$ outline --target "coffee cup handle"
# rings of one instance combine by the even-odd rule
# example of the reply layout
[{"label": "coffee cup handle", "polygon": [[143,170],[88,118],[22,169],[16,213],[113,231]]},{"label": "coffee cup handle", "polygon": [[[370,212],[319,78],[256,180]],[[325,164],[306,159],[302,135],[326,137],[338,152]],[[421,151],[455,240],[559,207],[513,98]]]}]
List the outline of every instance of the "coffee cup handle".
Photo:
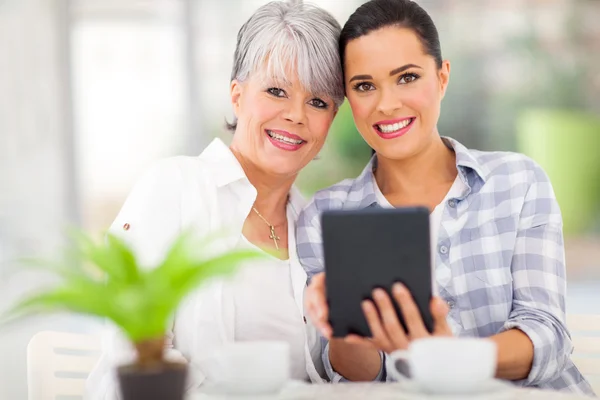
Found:
[{"label": "coffee cup handle", "polygon": [[403,381],[410,380],[410,376],[402,373],[396,369],[396,361],[403,361],[409,365],[409,352],[406,350],[396,350],[388,355],[386,369],[388,374],[394,379],[399,382]]}]

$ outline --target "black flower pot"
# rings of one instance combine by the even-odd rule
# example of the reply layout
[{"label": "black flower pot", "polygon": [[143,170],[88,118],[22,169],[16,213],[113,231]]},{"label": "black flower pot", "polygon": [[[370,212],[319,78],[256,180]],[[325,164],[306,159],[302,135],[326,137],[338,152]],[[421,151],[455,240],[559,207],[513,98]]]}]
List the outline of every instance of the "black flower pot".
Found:
[{"label": "black flower pot", "polygon": [[187,375],[187,365],[183,364],[169,363],[165,363],[152,367],[148,367],[142,368],[136,365],[129,365],[118,368],[118,376],[123,400],[183,400]]}]

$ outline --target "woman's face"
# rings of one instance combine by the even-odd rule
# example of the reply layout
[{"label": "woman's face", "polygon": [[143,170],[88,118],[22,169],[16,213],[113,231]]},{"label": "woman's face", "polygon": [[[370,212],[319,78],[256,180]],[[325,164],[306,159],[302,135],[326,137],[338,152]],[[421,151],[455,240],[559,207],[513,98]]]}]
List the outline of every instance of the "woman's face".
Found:
[{"label": "woman's face", "polygon": [[289,73],[287,82],[278,84],[255,73],[242,83],[234,80],[231,85],[231,98],[237,120],[237,128],[231,145],[245,160],[266,173],[287,176],[295,175],[320,152],[336,112],[335,104],[330,98],[309,93],[303,88],[295,74]]},{"label": "woman's face", "polygon": [[365,140],[380,156],[391,159],[406,159],[423,151],[438,134],[436,127],[440,112],[440,104],[446,89],[449,77],[449,63],[445,60],[441,69],[437,67],[433,57],[425,53],[421,42],[412,30],[398,27],[385,27],[348,42],[346,49],[345,70],[346,95],[349,101],[357,128]]}]

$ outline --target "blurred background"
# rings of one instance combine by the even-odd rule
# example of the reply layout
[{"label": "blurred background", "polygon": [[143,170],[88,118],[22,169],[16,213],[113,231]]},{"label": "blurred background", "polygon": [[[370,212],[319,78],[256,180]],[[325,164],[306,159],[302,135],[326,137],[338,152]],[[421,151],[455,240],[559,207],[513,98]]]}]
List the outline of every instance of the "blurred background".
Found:
[{"label": "blurred background", "polygon": [[[216,136],[229,142],[230,134],[222,127],[232,115],[228,100],[229,80],[237,29],[266,0],[0,0],[0,311],[41,282],[17,266],[13,259],[25,255],[51,255],[62,245],[66,226],[80,226],[92,232],[103,232],[112,221],[136,178],[155,160],[177,154],[196,155]],[[564,215],[569,283],[568,310],[600,314],[600,58],[600,0],[420,0],[420,4],[432,15],[440,32],[444,57],[452,62],[451,83],[442,107],[439,131],[479,150],[522,151],[537,160],[550,174]],[[303,172],[297,184],[308,197],[316,190],[359,173],[371,154],[355,129],[348,107],[342,106],[321,156]],[[97,328],[99,322],[66,315],[32,319],[0,330],[0,399],[26,399],[26,344],[35,332],[46,329],[88,332]],[[362,1],[351,0],[312,0],[335,15],[342,24]]]}]

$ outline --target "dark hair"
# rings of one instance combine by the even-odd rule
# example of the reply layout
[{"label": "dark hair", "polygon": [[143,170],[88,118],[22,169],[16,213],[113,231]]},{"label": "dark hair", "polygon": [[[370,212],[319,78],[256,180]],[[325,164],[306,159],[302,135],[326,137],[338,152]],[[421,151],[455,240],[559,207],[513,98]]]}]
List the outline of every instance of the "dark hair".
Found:
[{"label": "dark hair", "polygon": [[342,30],[339,42],[339,50],[343,68],[345,64],[345,53],[348,42],[385,27],[394,26],[411,29],[419,38],[426,53],[434,58],[438,68],[442,67],[442,59],[441,48],[437,28],[428,13],[415,2],[410,0],[371,0],[360,6],[349,18]]}]

